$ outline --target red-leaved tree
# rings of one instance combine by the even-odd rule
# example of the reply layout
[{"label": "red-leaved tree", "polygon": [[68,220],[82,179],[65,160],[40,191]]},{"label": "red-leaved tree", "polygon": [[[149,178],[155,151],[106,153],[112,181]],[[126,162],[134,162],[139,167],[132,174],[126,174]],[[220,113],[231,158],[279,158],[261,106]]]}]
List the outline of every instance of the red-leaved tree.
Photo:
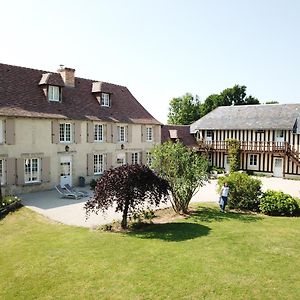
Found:
[{"label": "red-leaved tree", "polygon": [[127,220],[129,216],[140,211],[144,208],[146,203],[149,205],[158,206],[162,202],[166,201],[169,193],[168,192],[170,187],[167,181],[159,177],[150,169],[147,166],[134,164],[136,165],[125,165],[106,171],[100,179],[98,180],[95,188],[94,197],[85,204],[87,218],[91,212],[97,213],[100,211],[104,212],[116,202],[116,212],[120,211],[123,212],[121,226],[126,229],[127,225]]}]

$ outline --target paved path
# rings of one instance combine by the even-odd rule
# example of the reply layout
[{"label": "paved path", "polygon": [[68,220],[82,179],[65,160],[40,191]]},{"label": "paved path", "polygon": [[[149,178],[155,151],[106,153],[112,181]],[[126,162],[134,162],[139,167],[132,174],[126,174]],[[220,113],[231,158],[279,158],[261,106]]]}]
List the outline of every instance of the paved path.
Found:
[{"label": "paved path", "polygon": [[[87,220],[85,216],[84,204],[90,198],[88,197],[77,200],[60,198],[56,190],[39,192],[21,195],[23,205],[51,219],[64,224],[87,227],[93,227],[111,222],[114,220],[121,220],[121,214],[115,212],[113,208],[109,209],[105,215],[101,213],[98,214],[100,215],[92,214]],[[300,181],[277,178],[273,178],[259,177],[263,184],[263,191],[268,190],[266,189],[280,190],[293,196],[298,197],[300,196]],[[192,202],[218,202],[218,195],[216,191],[217,185],[217,180],[212,180],[204,186],[200,188],[196,195],[192,198]],[[86,189],[92,197],[92,192],[86,188]],[[160,207],[165,207],[168,205],[163,205]]]}]

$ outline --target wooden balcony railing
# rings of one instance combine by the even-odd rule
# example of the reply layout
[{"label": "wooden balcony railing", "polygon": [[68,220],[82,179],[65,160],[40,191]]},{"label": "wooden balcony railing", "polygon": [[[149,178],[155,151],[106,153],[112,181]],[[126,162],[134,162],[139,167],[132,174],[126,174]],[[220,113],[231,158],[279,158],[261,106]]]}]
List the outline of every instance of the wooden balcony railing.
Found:
[{"label": "wooden balcony railing", "polygon": [[[240,141],[240,150],[244,152],[274,152],[287,153],[290,148],[288,143],[286,142],[253,141]],[[229,145],[227,141],[201,141],[200,143],[199,141],[199,146],[200,150],[219,151],[223,151],[227,152],[229,147]]]},{"label": "wooden balcony railing", "polygon": [[[286,155],[290,157],[292,161],[296,163],[300,168],[300,153],[295,147],[291,145],[287,142],[263,141],[240,141],[240,149],[242,152],[263,153],[276,153],[280,155]],[[228,152],[229,145],[227,141],[199,141],[199,149],[203,151],[224,152]]]}]

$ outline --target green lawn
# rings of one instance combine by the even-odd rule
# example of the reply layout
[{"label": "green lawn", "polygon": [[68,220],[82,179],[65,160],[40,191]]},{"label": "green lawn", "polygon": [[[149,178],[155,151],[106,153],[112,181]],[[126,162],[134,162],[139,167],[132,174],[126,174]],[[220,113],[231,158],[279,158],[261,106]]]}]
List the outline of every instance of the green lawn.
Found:
[{"label": "green lawn", "polygon": [[0,221],[0,299],[204,299],[299,299],[300,283],[300,218],[269,217],[232,213],[220,214],[215,206],[204,205],[199,207],[198,211],[188,219],[168,224],[155,225],[142,232],[125,234],[115,233],[107,233],[57,224],[48,220],[25,208],[7,216]]}]

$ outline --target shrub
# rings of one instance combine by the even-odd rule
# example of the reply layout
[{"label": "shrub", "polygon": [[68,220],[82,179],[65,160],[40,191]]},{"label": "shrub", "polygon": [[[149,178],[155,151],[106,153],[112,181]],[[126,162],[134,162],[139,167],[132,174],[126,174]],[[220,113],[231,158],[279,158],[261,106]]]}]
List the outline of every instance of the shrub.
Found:
[{"label": "shrub", "polygon": [[16,203],[20,203],[21,201],[22,200],[18,197],[13,195],[7,195],[2,198],[2,202],[0,204],[0,209],[1,207],[3,208],[11,204]]},{"label": "shrub", "polygon": [[93,179],[91,180],[89,186],[90,184],[90,188],[91,190],[95,190],[95,189],[97,182],[95,179]]},{"label": "shrub", "polygon": [[269,215],[274,215],[289,216],[294,215],[298,212],[299,206],[296,199],[291,196],[280,191],[268,190],[263,194],[261,198],[259,208],[260,209],[262,213]]},{"label": "shrub", "polygon": [[229,191],[228,204],[229,208],[239,209],[244,210],[259,211],[259,198],[261,195],[261,180],[253,178],[248,175],[244,173],[233,172],[229,176],[225,177],[220,177],[218,180],[218,190],[219,192],[225,181],[229,186]]},{"label": "shrub", "polygon": [[104,175],[98,180],[95,188],[94,197],[85,203],[86,217],[92,212],[98,213],[100,211],[105,212],[110,206],[116,205],[115,211],[118,212],[118,211],[122,212],[122,220],[121,225],[123,229],[127,227],[127,218],[134,214],[139,213],[143,210],[146,204],[151,207],[159,205],[163,200],[164,203],[168,199],[170,186],[167,181],[159,177],[150,169],[145,166],[136,164],[134,165],[124,165],[104,172]]}]

